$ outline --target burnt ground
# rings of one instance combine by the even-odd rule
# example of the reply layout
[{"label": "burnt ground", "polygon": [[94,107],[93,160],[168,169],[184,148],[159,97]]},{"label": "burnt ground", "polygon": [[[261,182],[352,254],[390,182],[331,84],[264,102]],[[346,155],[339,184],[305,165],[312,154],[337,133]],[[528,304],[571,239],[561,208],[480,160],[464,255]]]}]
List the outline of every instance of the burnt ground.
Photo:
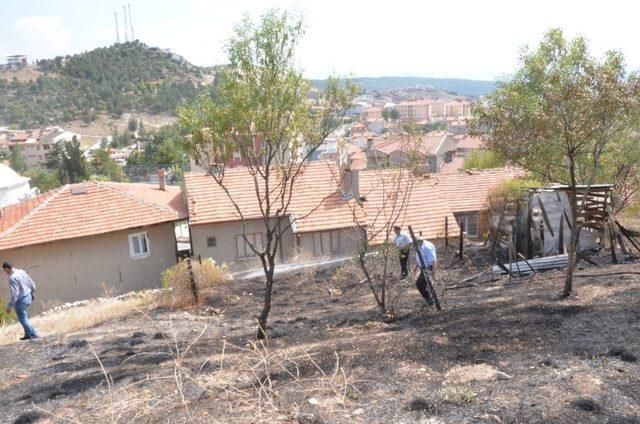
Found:
[{"label": "burnt ground", "polygon": [[[368,288],[349,272],[308,274],[277,283],[270,323],[270,340],[266,346],[255,345],[255,315],[260,309],[260,284],[250,281],[225,283],[211,292],[203,307],[186,311],[171,311],[165,308],[133,312],[130,316],[78,332],[0,347],[0,421],[4,422],[249,422],[328,423],[332,422],[519,423],[640,423],[640,275],[628,274],[602,276],[598,274],[640,270],[636,264],[582,268],[571,299],[557,300],[562,285],[561,270],[509,281],[506,277],[441,293],[445,309],[441,312],[422,308],[413,283],[405,282],[395,317],[380,317]],[[468,267],[453,266],[445,278],[455,282],[455,273],[470,275]]]}]

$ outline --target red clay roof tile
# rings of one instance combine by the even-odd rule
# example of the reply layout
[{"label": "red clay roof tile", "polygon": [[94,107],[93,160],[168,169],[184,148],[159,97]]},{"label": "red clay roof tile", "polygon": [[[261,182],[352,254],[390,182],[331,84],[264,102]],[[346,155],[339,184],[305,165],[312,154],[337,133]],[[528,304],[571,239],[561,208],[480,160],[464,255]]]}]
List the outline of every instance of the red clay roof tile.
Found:
[{"label": "red clay roof tile", "polygon": [[187,216],[180,188],[168,186],[166,191],[162,191],[154,185],[104,182],[87,182],[64,186],[16,205],[5,208],[0,223],[0,250],[4,250],[31,245],[107,233],[121,230],[183,219]]}]

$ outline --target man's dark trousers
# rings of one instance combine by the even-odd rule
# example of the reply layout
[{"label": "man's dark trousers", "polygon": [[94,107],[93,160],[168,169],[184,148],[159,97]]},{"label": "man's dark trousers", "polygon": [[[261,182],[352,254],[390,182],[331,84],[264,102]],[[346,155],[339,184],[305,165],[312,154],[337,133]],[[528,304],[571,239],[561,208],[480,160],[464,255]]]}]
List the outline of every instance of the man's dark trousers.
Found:
[{"label": "man's dark trousers", "polygon": [[[423,271],[425,272],[421,272],[418,278],[415,283],[417,288],[422,296],[430,306],[433,304],[433,300],[427,288],[427,282],[424,275],[427,275],[427,270]],[[432,269],[429,266],[428,269]]]},{"label": "man's dark trousers", "polygon": [[401,278],[404,278],[408,276],[408,266],[409,254],[410,250],[407,248],[400,250],[399,257],[401,269]]}]

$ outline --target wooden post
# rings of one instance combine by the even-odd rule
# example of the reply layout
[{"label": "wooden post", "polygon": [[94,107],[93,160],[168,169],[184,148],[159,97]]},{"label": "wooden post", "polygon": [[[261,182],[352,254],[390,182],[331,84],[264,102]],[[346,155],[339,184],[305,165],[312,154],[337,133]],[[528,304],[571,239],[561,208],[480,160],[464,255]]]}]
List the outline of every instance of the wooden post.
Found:
[{"label": "wooden post", "polygon": [[532,259],[532,242],[531,238],[532,216],[532,208],[531,204],[532,200],[532,196],[530,193],[527,205],[527,212],[525,226],[525,245],[524,247],[525,251],[525,255],[527,259]]},{"label": "wooden post", "polygon": [[615,248],[615,236],[614,232],[613,227],[611,224],[607,225],[607,226],[609,230],[610,244],[611,255],[612,259],[612,263],[617,264],[618,262],[616,253]]},{"label": "wooden post", "polygon": [[494,239],[492,243],[491,249],[492,253],[495,251],[496,246],[499,241],[499,238],[501,233],[501,229],[504,218],[506,205],[503,205],[500,216],[499,217],[498,224],[494,235]]},{"label": "wooden post", "polygon": [[195,278],[190,257],[189,256],[186,260],[190,279],[190,285],[195,305],[196,304],[197,304],[199,300],[199,296],[198,289]]},{"label": "wooden post", "polygon": [[448,218],[449,217],[445,216],[445,256],[447,252],[449,244],[448,235]]},{"label": "wooden post", "polygon": [[463,256],[463,252],[464,246],[463,247],[464,234],[464,222],[460,222],[459,225],[460,229],[459,236],[459,257],[462,261]]},{"label": "wooden post", "polygon": [[418,259],[420,263],[419,265],[420,271],[426,281],[427,289],[430,293],[438,311],[441,311],[441,306],[434,288],[431,282],[431,280],[427,272],[427,268],[424,259],[420,253],[420,246],[419,246],[411,225],[409,225],[408,228],[415,249],[417,254]]},{"label": "wooden post", "polygon": [[564,217],[561,213],[560,218],[559,230],[558,241],[558,254],[564,254],[564,229],[563,231],[564,225]]}]

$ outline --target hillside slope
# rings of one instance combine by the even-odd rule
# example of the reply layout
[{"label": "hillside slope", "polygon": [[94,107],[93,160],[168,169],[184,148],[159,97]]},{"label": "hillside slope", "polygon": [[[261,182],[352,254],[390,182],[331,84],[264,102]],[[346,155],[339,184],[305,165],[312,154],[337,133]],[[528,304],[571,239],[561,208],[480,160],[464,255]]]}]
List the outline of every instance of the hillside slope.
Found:
[{"label": "hillside slope", "polygon": [[[255,313],[261,308],[262,282],[241,281],[220,285],[205,293],[205,306],[176,312],[165,308],[139,312],[65,335],[45,335],[40,340],[0,346],[4,366],[0,367],[0,404],[4,422],[115,422],[118,416],[123,422],[346,423],[394,422],[399,423],[637,423],[640,419],[640,371],[637,360],[640,349],[640,314],[637,309],[640,281],[637,264],[604,265],[579,272],[572,297],[562,301],[555,299],[564,278],[561,270],[509,281],[508,277],[442,293],[443,312],[423,308],[412,282],[406,282],[401,293],[398,312],[394,319],[382,319],[375,308],[368,288],[349,272],[300,275],[277,283],[267,345],[255,344]],[[454,258],[445,267],[454,283],[469,271]]]},{"label": "hillside slope", "polygon": [[62,123],[77,119],[81,119],[88,123],[95,119],[99,114],[108,113],[116,117],[125,112],[172,112],[181,100],[194,98],[203,84],[204,76],[200,68],[193,66],[180,56],[135,41],[110,46],[71,56],[39,61],[38,68],[42,73],[34,79],[26,81],[12,78],[11,74],[0,74],[0,124],[29,127],[51,123]]}]

